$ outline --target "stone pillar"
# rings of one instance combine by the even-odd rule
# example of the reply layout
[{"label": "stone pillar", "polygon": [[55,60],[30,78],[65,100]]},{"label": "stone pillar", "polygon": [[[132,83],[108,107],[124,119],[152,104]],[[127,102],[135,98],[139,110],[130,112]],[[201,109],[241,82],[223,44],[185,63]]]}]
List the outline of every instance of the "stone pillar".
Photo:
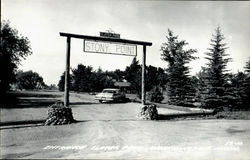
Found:
[{"label": "stone pillar", "polygon": [[141,110],[139,114],[137,116],[138,119],[149,120],[156,120],[158,118],[158,114],[157,107],[155,104],[146,104],[144,105],[140,108]]}]

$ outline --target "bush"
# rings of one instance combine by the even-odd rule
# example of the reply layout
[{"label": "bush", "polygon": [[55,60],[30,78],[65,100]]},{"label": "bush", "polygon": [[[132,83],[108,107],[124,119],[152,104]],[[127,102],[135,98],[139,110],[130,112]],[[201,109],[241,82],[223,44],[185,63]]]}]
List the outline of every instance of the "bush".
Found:
[{"label": "bush", "polygon": [[163,94],[159,86],[157,86],[153,88],[149,93],[149,99],[151,102],[162,103],[160,102],[164,99]]}]

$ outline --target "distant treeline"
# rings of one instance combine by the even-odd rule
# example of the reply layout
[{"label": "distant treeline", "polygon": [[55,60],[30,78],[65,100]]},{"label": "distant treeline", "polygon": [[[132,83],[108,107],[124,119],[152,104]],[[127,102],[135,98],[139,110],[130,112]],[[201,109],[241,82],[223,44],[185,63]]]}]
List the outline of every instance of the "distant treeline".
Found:
[{"label": "distant treeline", "polygon": [[[134,93],[140,94],[141,90],[141,65],[138,64],[138,61],[134,58],[130,66],[127,66],[124,71],[119,70],[111,71],[104,71],[100,68],[97,70],[93,70],[92,66],[86,66],[82,64],[79,64],[76,69],[72,69],[72,73],[70,76],[70,90],[74,91],[83,92],[99,92],[106,88],[110,88],[114,87],[115,82],[130,82],[131,86],[130,85],[130,90]],[[146,67],[146,90],[149,91],[156,86],[161,86],[163,89],[167,83],[167,74],[165,69],[159,67],[159,68],[150,65]],[[59,90],[62,91],[64,90],[64,84],[65,74],[63,73],[58,84]]]}]

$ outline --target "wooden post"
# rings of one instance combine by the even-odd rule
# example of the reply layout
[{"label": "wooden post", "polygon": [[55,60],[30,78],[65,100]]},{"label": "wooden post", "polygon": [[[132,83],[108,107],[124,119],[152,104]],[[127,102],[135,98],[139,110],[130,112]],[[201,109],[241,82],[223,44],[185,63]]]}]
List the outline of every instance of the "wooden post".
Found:
[{"label": "wooden post", "polygon": [[141,92],[142,96],[142,105],[145,105],[146,98],[145,93],[145,68],[146,64],[145,66],[146,61],[145,63],[146,59],[146,45],[143,45],[143,49],[142,64],[142,94]]},{"label": "wooden post", "polygon": [[67,37],[66,52],[66,61],[65,76],[65,81],[64,96],[64,106],[67,106],[68,108],[69,104],[69,79],[70,71],[69,73],[70,65],[70,49],[71,37]]}]

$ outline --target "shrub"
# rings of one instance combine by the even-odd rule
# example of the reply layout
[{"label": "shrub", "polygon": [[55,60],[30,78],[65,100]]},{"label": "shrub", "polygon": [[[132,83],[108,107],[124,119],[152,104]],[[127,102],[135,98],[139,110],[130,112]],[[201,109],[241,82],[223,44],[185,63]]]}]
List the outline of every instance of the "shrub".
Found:
[{"label": "shrub", "polygon": [[164,99],[163,94],[159,86],[157,86],[153,88],[149,93],[149,99],[152,103],[153,102],[159,103]]}]

